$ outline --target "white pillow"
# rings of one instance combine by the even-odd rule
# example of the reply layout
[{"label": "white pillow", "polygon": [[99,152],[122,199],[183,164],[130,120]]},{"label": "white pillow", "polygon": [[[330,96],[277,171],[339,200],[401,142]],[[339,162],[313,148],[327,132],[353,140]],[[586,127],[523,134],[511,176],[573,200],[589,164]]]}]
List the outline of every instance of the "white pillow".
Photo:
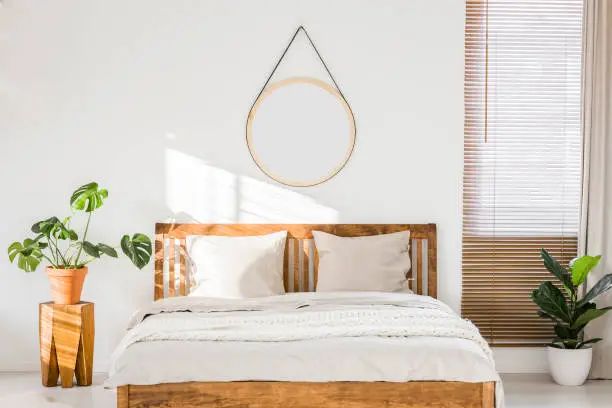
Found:
[{"label": "white pillow", "polygon": [[314,238],[319,258],[317,292],[344,291],[381,291],[385,292],[402,291],[409,291],[407,277],[411,264],[409,251],[410,247],[410,231],[405,231],[388,234],[358,237],[341,237],[318,231],[313,231]]},{"label": "white pillow", "polygon": [[283,261],[287,231],[283,231],[272,234],[259,236],[236,237],[216,236],[193,236],[189,238],[188,252],[192,268],[195,288],[188,296],[200,296],[224,298],[247,298],[277,295],[285,293],[283,282]]}]

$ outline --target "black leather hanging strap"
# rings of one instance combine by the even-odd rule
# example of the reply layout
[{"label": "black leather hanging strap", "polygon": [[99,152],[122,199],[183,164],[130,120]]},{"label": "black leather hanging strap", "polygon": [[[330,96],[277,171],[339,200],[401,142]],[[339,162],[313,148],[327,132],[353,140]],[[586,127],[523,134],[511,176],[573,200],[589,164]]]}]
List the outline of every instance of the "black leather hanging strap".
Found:
[{"label": "black leather hanging strap", "polygon": [[348,102],[345,97],[332,74],[313,41],[303,26],[299,26],[295,32],[292,37],[264,84],[251,107],[251,111],[255,104],[262,94],[272,78],[278,67],[296,38],[300,31],[303,31],[326,71],[339,93],[342,98],[348,105]]}]

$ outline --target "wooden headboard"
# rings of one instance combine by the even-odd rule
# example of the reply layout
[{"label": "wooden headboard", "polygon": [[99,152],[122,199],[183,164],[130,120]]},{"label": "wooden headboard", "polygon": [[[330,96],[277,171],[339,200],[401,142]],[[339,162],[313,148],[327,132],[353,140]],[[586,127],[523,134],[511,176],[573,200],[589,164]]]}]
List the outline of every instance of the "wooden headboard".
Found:
[{"label": "wooden headboard", "polygon": [[411,250],[412,268],[409,274],[410,288],[417,293],[437,297],[437,259],[436,224],[189,224],[157,223],[155,231],[155,275],[154,300],[176,296],[186,296],[189,285],[186,264],[186,237],[192,235],[245,236],[268,234],[284,230],[288,231],[284,262],[284,282],[286,292],[315,291],[318,273],[318,254],[314,245],[312,231],[316,230],[346,237],[376,235],[409,230],[411,234]]}]

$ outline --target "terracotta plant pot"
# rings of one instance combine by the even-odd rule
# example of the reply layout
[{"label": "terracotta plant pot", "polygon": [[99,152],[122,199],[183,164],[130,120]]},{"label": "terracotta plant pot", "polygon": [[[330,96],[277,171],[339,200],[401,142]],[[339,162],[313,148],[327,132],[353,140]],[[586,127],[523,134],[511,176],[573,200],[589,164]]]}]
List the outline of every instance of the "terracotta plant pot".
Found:
[{"label": "terracotta plant pot", "polygon": [[67,305],[79,303],[85,277],[88,271],[87,266],[79,269],[56,269],[51,267],[47,267],[46,272],[49,278],[51,285],[51,293],[55,304],[62,305]]}]

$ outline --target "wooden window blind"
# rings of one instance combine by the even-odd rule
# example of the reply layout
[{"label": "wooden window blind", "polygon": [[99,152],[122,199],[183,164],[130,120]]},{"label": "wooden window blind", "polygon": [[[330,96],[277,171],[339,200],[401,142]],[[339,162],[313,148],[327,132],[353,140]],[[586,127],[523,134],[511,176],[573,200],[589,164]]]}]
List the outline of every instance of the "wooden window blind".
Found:
[{"label": "wooden window blind", "polygon": [[552,326],[537,315],[529,293],[542,282],[552,278],[542,265],[539,253],[542,247],[566,264],[576,255],[581,187],[581,82],[583,0],[467,0],[466,29],[464,181],[463,217],[463,284],[462,313],[477,325],[485,338],[494,345],[518,345],[547,343],[553,338]]}]

